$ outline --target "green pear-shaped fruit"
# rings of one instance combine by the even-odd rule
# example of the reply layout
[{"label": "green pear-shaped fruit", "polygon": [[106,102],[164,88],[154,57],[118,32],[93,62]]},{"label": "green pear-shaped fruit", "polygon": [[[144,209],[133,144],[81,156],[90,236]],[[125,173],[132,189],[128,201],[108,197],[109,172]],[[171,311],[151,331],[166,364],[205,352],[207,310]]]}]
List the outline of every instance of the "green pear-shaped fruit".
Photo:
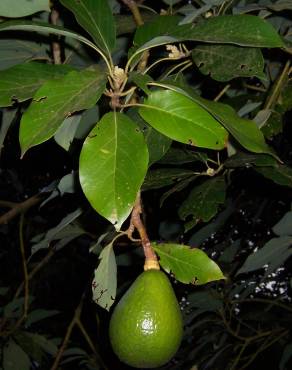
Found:
[{"label": "green pear-shaped fruit", "polygon": [[114,351],[121,361],[133,367],[140,368],[153,368],[161,366],[170,360],[178,350],[181,342],[183,331],[183,323],[180,308],[170,282],[166,274],[159,270],[152,269],[143,272],[134,282],[118,303],[113,312],[110,323],[109,332],[111,344]]}]

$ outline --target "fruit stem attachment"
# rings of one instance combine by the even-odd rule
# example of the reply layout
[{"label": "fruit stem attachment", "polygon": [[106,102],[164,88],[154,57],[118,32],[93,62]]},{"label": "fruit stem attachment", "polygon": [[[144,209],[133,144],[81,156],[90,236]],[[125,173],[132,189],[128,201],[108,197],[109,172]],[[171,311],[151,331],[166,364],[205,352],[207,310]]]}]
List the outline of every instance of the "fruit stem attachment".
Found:
[{"label": "fruit stem attachment", "polygon": [[151,269],[159,270],[160,268],[158,260],[156,255],[152,247],[144,225],[141,219],[142,209],[140,192],[138,192],[137,196],[132,212],[131,217],[130,226],[128,230],[128,234],[131,235],[136,227],[141,239],[141,243],[143,247],[145,258],[144,269],[145,271]]}]

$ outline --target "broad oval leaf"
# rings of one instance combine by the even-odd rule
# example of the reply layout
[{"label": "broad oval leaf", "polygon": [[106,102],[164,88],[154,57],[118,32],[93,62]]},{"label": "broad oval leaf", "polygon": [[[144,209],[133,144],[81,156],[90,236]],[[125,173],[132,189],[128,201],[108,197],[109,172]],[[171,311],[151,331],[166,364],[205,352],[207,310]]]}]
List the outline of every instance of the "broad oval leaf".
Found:
[{"label": "broad oval leaf", "polygon": [[224,203],[225,199],[225,195],[226,187],[225,181],[223,177],[217,177],[210,179],[197,186],[195,186],[189,195],[179,208],[179,215],[182,220],[186,220],[190,216],[192,216],[192,220],[188,222],[185,226],[187,231],[201,221],[207,222],[211,220],[211,218],[215,216],[218,210],[219,205]]},{"label": "broad oval leaf", "polygon": [[133,53],[136,55],[150,48],[169,43],[185,41],[197,41],[210,43],[233,44],[242,46],[274,48],[275,47],[285,47],[284,43],[280,36],[270,23],[260,17],[251,15],[223,15],[210,18],[196,25],[192,24],[184,24],[177,26],[175,17],[169,21],[168,25],[166,21],[158,19],[166,16],[161,16],[153,22],[138,29],[134,41],[134,45],[138,44]]},{"label": "broad oval leaf", "polygon": [[153,244],[153,248],[160,258],[159,263],[165,271],[174,275],[175,279],[186,284],[192,283],[197,285],[201,285],[215,280],[225,279],[224,275],[217,264],[212,260],[201,250],[197,248],[191,248],[188,246],[176,244]]},{"label": "broad oval leaf", "polygon": [[244,46],[273,48],[274,47],[284,47],[284,43],[280,36],[271,24],[267,21],[257,16],[251,15],[223,15],[221,16],[211,17],[199,24],[195,26],[193,24],[188,28],[177,29],[175,33],[177,37],[189,40],[209,42],[212,43],[230,43]]},{"label": "broad oval leaf", "polygon": [[93,298],[94,302],[109,311],[110,308],[115,301],[117,284],[117,269],[115,255],[113,249],[113,245],[109,244],[102,250],[99,256],[100,262],[94,274],[94,278],[92,284],[92,288]]},{"label": "broad oval leaf", "polygon": [[7,344],[8,345],[4,346],[3,353],[3,364],[4,370],[30,370],[31,366],[31,362],[28,355],[24,352],[22,348],[12,339],[10,339]]},{"label": "broad oval leaf", "polygon": [[73,69],[70,65],[52,65],[35,62],[31,62],[27,63],[21,64],[12,67],[6,70],[0,71],[0,107],[11,106],[15,100],[22,102],[33,97],[34,94],[43,83],[50,79],[59,78]]},{"label": "broad oval leaf", "polygon": [[130,214],[138,191],[142,184],[147,171],[148,163],[148,153],[146,144],[143,135],[132,120],[126,114],[110,112],[103,116],[99,122],[90,133],[84,143],[80,157],[80,181],[83,191],[94,209],[113,224],[118,231],[122,224]]},{"label": "broad oval leaf", "polygon": [[50,11],[50,0],[0,0],[0,16],[5,17],[17,18],[26,16],[31,15],[37,12],[44,11]]},{"label": "broad oval leaf", "polygon": [[34,96],[33,101],[22,117],[20,127],[20,142],[22,151],[22,155],[30,148],[44,142],[52,137],[60,126],[65,118],[69,116],[74,112],[93,107],[96,103],[105,89],[106,79],[106,75],[97,71],[84,70],[80,72],[72,71],[62,78],[48,81],[38,90]]},{"label": "broad oval leaf", "polygon": [[161,159],[169,149],[172,143],[172,140],[166,136],[160,133],[152,127],[147,124],[141,117],[138,113],[138,111],[134,108],[127,112],[128,116],[135,121],[135,122],[143,132],[148,149],[149,155],[149,166]]},{"label": "broad oval leaf", "polygon": [[[194,61],[201,72],[205,75],[209,75],[214,79],[218,81],[228,81],[237,77],[253,77],[264,78],[265,76],[263,72],[264,62],[260,48],[250,48],[231,45],[199,45],[193,50],[192,55]],[[227,64],[229,68],[226,68]]]},{"label": "broad oval leaf", "polygon": [[62,4],[73,12],[78,22],[91,36],[95,42],[98,47],[102,50],[109,56],[111,52],[115,47],[116,35],[115,23],[114,18],[107,0],[61,0]]},{"label": "broad oval leaf", "polygon": [[142,118],[158,131],[167,136],[177,141],[195,146],[213,149],[224,149],[227,139],[227,131],[204,109],[199,105],[183,95],[173,91],[167,90],[162,90],[151,93],[139,111]]},{"label": "broad oval leaf", "polygon": [[275,157],[278,159],[274,153],[273,149],[266,144],[263,134],[253,121],[239,117],[231,106],[221,103],[205,99],[196,94],[189,86],[180,82],[171,81],[171,83],[156,82],[152,84],[176,91],[188,97],[205,109],[220,122],[243,147],[253,152],[260,153],[267,153]]}]

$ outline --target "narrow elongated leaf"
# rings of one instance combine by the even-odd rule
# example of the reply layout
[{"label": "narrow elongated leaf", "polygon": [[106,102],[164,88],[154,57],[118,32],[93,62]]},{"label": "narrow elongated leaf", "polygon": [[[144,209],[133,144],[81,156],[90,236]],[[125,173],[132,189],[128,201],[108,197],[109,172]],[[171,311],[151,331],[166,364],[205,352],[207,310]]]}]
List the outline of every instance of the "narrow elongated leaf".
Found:
[{"label": "narrow elongated leaf", "polygon": [[8,340],[8,344],[4,347],[3,352],[3,364],[4,370],[30,370],[31,366],[31,362],[28,356],[18,344],[12,339]]},{"label": "narrow elongated leaf", "polygon": [[138,192],[145,177],[148,165],[148,153],[146,144],[143,135],[132,120],[127,116],[121,113],[110,112],[102,117],[102,118],[86,139],[81,152],[80,161],[80,180],[82,188],[87,198],[95,210],[113,224],[118,231],[122,224],[130,214]]},{"label": "narrow elongated leaf", "polygon": [[17,108],[15,109],[3,109],[2,112],[2,120],[0,130],[0,158],[1,156],[2,150],[4,146],[4,142],[8,131],[12,123],[13,122],[17,112]]},{"label": "narrow elongated leaf", "polygon": [[16,99],[19,102],[32,98],[34,94],[43,83],[50,79],[63,77],[62,76],[74,69],[68,65],[52,65],[35,62],[26,63],[17,65],[6,70],[0,71],[0,107],[4,107],[12,105]]},{"label": "narrow elongated leaf", "polygon": [[272,229],[275,234],[279,236],[287,236],[292,235],[292,211],[289,211],[274,225]]},{"label": "narrow elongated leaf", "polygon": [[16,18],[23,17],[34,14],[34,13],[42,11],[50,11],[50,1],[48,0],[0,0],[0,16],[5,17],[9,17]]},{"label": "narrow elongated leaf", "polygon": [[109,311],[110,308],[114,302],[116,296],[117,280],[117,269],[115,255],[113,249],[113,245],[109,244],[101,252],[99,257],[100,261],[99,265],[95,271],[94,278],[92,283],[92,287],[93,299],[97,304]]},{"label": "narrow elongated leaf", "polygon": [[38,32],[48,34],[53,34],[63,36],[70,37],[79,41],[87,45],[93,49],[99,51],[98,47],[92,42],[86,38],[75,32],[64,28],[60,26],[57,26],[40,22],[24,21],[20,21],[9,21],[0,23],[0,31],[19,31]]},{"label": "narrow elongated leaf", "polygon": [[170,164],[177,165],[194,162],[201,162],[206,163],[208,159],[208,157],[206,153],[195,151],[188,150],[184,149],[174,148],[170,148],[167,153],[163,156],[159,162],[161,164]]},{"label": "narrow elongated leaf", "polygon": [[231,106],[221,103],[205,99],[196,94],[190,87],[179,82],[178,83],[173,82],[169,83],[164,83],[160,82],[155,84],[178,92],[188,97],[205,109],[224,126],[237,141],[245,148],[253,152],[260,153],[267,153],[276,157],[272,149],[266,143],[263,134],[253,121],[239,117]]},{"label": "narrow elongated leaf", "polygon": [[195,146],[213,149],[220,149],[224,148],[227,138],[227,131],[204,109],[196,103],[180,94],[173,91],[162,90],[151,93],[139,111],[142,118],[158,131],[167,136],[177,141]]},{"label": "narrow elongated leaf", "polygon": [[0,70],[7,69],[15,65],[20,64],[27,61],[41,59],[42,61],[47,60],[49,61],[48,51],[50,47],[48,40],[42,40],[41,44],[35,41],[31,40],[22,40],[10,37],[12,38],[0,38],[0,52],[1,56],[0,63]]},{"label": "narrow elongated leaf", "polygon": [[94,106],[104,91],[106,82],[106,77],[104,73],[99,73],[96,71],[85,70],[80,72],[73,71],[69,73],[64,77],[60,79],[47,81],[36,93],[31,104],[23,116],[20,125],[20,139],[22,155],[30,148],[43,142],[51,138],[60,126],[66,117],[77,111],[90,108]]},{"label": "narrow elongated leaf", "polygon": [[99,48],[105,52],[108,56],[115,47],[116,35],[115,22],[109,5],[107,0],[61,0],[62,4],[73,12],[78,22],[91,36]]},{"label": "narrow elongated leaf", "polygon": [[244,273],[260,269],[265,265],[269,265],[269,273],[271,272],[283,264],[292,254],[292,236],[282,236],[277,238],[274,238],[269,241],[260,249],[259,249],[254,253],[248,256],[242,267],[238,270],[237,274]]},{"label": "narrow elongated leaf", "polygon": [[[200,45],[193,50],[192,55],[194,61],[204,75],[209,75],[214,79],[218,81],[228,81],[237,77],[255,77],[262,78],[266,76],[263,74],[264,62],[263,57],[260,49],[254,48],[241,47],[233,45]],[[229,68],[226,68],[227,64]]]},{"label": "narrow elongated leaf", "polygon": [[262,175],[271,180],[277,184],[284,186],[292,187],[292,168],[285,165],[276,165],[278,166],[270,167],[257,167],[254,169]]},{"label": "narrow elongated leaf", "polygon": [[194,177],[195,173],[191,170],[180,168],[161,168],[157,169],[149,170],[146,177],[142,187],[143,190],[158,189],[170,185],[172,185],[186,178]]},{"label": "narrow elongated leaf", "polygon": [[187,198],[182,204],[179,209],[179,215],[182,220],[186,220],[190,216],[192,216],[192,220],[186,224],[186,230],[188,230],[199,222],[202,221],[206,222],[210,221],[212,217],[214,217],[218,210],[219,205],[224,203],[225,199],[225,192],[226,186],[225,181],[223,177],[215,177],[204,182],[200,185],[195,187],[191,192]]},{"label": "narrow elongated leaf", "polygon": [[268,155],[264,154],[259,154],[240,152],[239,151],[234,155],[233,155],[227,159],[224,163],[224,166],[228,168],[247,167],[247,168],[253,166],[263,166],[263,167],[267,166],[271,167],[272,166],[277,166],[277,161],[272,157]]},{"label": "narrow elongated leaf", "polygon": [[188,284],[191,283],[198,285],[205,284],[212,281],[223,279],[225,278],[218,265],[205,254],[202,250],[195,248],[191,248],[185,245],[171,244],[154,244],[153,248],[160,258],[159,262],[165,271],[173,274],[178,281]]}]

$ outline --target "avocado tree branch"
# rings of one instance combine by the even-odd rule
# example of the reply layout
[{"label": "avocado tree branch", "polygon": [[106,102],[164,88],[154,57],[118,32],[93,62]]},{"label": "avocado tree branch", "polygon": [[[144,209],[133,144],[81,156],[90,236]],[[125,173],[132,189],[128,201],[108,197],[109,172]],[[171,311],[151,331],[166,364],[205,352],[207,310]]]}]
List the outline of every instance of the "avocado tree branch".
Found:
[{"label": "avocado tree branch", "polygon": [[160,269],[157,257],[152,247],[144,225],[141,219],[142,209],[141,198],[140,191],[137,195],[136,201],[131,215],[130,226],[128,230],[128,234],[131,235],[136,228],[141,238],[141,243],[143,247],[145,258],[144,270],[153,269]]},{"label": "avocado tree branch", "polygon": [[39,203],[42,199],[42,195],[41,194],[37,194],[33,196],[24,201],[19,203],[15,203],[13,207],[11,207],[11,209],[1,216],[0,217],[0,225],[2,224],[6,224],[14,218],[21,213],[25,212],[30,208]]},{"label": "avocado tree branch", "polygon": [[85,296],[85,292],[84,292],[78,305],[75,310],[74,316],[73,317],[67,328],[67,330],[63,340],[62,344],[57,353],[53,364],[50,370],[58,370],[59,364],[69,341],[72,331],[75,325],[80,319],[81,314],[83,306],[83,304]]}]

